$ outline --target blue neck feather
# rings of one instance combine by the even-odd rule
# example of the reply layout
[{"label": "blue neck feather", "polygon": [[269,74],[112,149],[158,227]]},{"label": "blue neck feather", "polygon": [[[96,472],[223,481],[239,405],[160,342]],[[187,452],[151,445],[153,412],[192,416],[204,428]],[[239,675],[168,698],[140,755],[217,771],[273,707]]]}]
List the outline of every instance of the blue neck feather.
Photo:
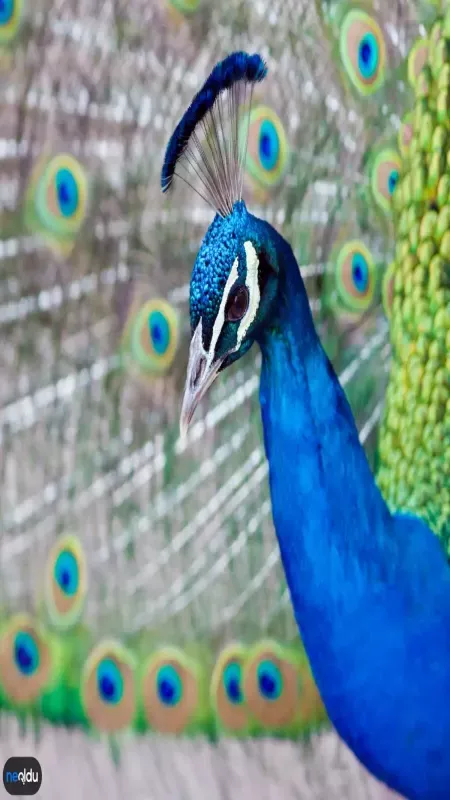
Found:
[{"label": "blue neck feather", "polygon": [[273,518],[296,619],[320,691],[330,717],[338,732],[371,772],[411,800],[446,798],[450,781],[450,765],[445,749],[450,733],[450,712],[446,711],[444,699],[450,692],[450,635],[448,625],[450,610],[450,572],[440,543],[423,522],[413,517],[391,515],[376,485],[361,444],[348,402],[315,332],[306,292],[291,247],[273,230],[269,233],[276,247],[280,266],[280,283],[275,316],[258,337],[263,356],[260,397],[266,451],[268,456]]},{"label": "blue neck feather", "polygon": [[[315,331],[307,296],[292,250],[280,237],[282,252],[281,282],[276,317],[264,331],[260,340],[263,357],[260,396],[266,448],[270,465],[273,512],[282,555],[295,608],[300,612],[305,602],[305,581],[312,591],[316,585],[324,596],[324,581],[334,603],[357,603],[358,586],[364,589],[371,575],[374,580],[387,569],[395,567],[396,540],[390,537],[390,515],[369,467],[348,402]],[[347,596],[348,580],[352,583],[352,593]],[[295,519],[297,533],[292,532]]]}]

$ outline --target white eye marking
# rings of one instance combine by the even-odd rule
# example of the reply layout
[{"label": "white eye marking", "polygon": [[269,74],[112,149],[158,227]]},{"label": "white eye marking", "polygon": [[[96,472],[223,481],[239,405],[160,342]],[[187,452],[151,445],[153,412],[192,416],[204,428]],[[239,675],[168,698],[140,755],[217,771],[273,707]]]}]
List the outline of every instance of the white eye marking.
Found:
[{"label": "white eye marking", "polygon": [[[246,254],[246,265],[247,269],[246,280],[246,284],[249,294],[249,306],[239,325],[237,333],[237,343],[233,351],[237,351],[244,337],[255,318],[260,304],[260,293],[258,279],[258,272],[259,260],[255,249],[251,241],[244,242],[244,247]],[[238,278],[238,257],[234,262],[226,283],[217,315],[214,323],[211,340],[207,357],[207,368],[209,368],[213,360],[217,343],[225,321],[225,310],[230,293]]]},{"label": "white eye marking", "polygon": [[246,284],[249,294],[249,306],[239,326],[237,336],[237,344],[239,346],[256,316],[260,302],[260,292],[258,280],[258,272],[259,260],[255,249],[252,242],[248,241],[244,243],[246,255],[246,265],[247,269],[246,280]]},{"label": "white eye marking", "polygon": [[210,345],[208,354],[207,365],[209,367],[213,359],[217,342],[223,327],[225,319],[225,309],[228,299],[231,290],[238,278],[238,258],[236,258],[234,262],[226,283],[217,315],[214,323]]}]

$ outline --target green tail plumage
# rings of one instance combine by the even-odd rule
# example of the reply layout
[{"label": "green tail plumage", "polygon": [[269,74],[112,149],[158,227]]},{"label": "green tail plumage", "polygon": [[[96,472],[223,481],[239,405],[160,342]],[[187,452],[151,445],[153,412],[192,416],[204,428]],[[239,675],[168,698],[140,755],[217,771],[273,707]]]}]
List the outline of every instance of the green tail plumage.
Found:
[{"label": "green tail plumage", "polygon": [[[392,507],[406,509],[423,517],[441,538],[450,556],[450,360],[450,175],[449,144],[450,94],[449,89],[450,63],[450,12],[432,26],[429,38],[414,45],[409,61],[409,74],[416,91],[411,140],[403,159],[400,181],[394,196],[395,259],[389,268],[385,293],[388,298],[392,354],[390,381],[380,438],[380,457],[379,484]],[[415,75],[414,65],[418,60],[422,69]]]}]

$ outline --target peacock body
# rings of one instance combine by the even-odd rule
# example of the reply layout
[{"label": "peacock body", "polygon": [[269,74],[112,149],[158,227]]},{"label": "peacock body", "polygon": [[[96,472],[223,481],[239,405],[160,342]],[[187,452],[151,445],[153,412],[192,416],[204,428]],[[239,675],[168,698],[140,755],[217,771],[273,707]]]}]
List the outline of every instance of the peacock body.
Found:
[{"label": "peacock body", "polygon": [[[414,482],[410,483],[406,439],[417,416],[417,396],[408,404],[415,418],[404,417],[403,439],[391,439],[387,464],[382,463],[381,483],[389,484],[390,511],[369,469],[348,402],[316,334],[305,289],[293,251],[273,227],[249,214],[241,200],[239,136],[229,146],[226,134],[216,134],[210,163],[195,138],[195,128],[210,113],[210,130],[220,130],[223,114],[221,94],[241,84],[254,84],[265,77],[265,63],[258,57],[237,53],[217,65],[178,126],[168,146],[162,174],[163,190],[169,186],[179,162],[197,163],[203,184],[218,211],[199,252],[191,280],[191,326],[193,333],[182,414],[182,429],[189,424],[196,406],[219,372],[242,357],[256,341],[262,350],[261,405],[265,447],[268,460],[274,522],[297,622],[325,705],[336,728],[371,772],[408,798],[446,797],[450,787],[450,772],[445,753],[450,717],[443,703],[450,687],[446,665],[449,661],[450,572],[448,562],[448,422],[444,418],[449,391],[445,344],[432,344],[432,352],[441,355],[426,411],[419,388],[419,404],[436,426],[439,443],[428,456],[415,450],[439,480],[420,472],[413,457]],[[415,46],[409,57],[409,74],[421,101],[426,96],[429,132],[436,144],[429,159],[419,150],[420,176],[399,170],[399,162],[390,152],[377,159],[372,169],[387,172],[371,183],[375,192],[385,180],[398,210],[409,215],[411,199],[420,205],[416,242],[405,224],[401,263],[392,265],[393,297],[390,312],[394,355],[390,387],[398,409],[399,371],[411,386],[411,358],[424,331],[448,330],[447,284],[450,266],[431,235],[441,210],[437,198],[440,179],[448,178],[446,140],[449,115],[438,82],[442,65],[444,20],[439,24],[437,42],[425,55]],[[356,86],[356,70],[371,93],[380,87],[385,59],[380,28],[361,11],[349,10],[342,20],[342,33],[348,44],[348,75]],[[367,280],[367,259],[350,244],[336,265],[356,289]],[[405,318],[403,297],[418,280],[417,305]],[[393,408],[387,405],[384,425],[392,432],[398,425]],[[437,254],[439,278],[432,284],[426,269]],[[420,51],[421,68],[417,76],[411,63]],[[389,465],[400,465],[403,483]],[[440,222],[439,234],[446,236],[446,223]],[[403,259],[409,260],[409,272],[405,276]]]},{"label": "peacock body", "polygon": [[[21,2],[0,8],[0,46],[9,83],[2,92],[1,266],[1,443],[2,449],[0,697],[8,737],[11,714],[48,737],[49,726],[66,726],[86,739],[105,738],[115,758],[127,750],[130,734],[156,747],[159,737],[210,741],[219,750],[231,737],[247,755],[248,738],[294,739],[296,764],[310,757],[299,742],[329,727],[329,719],[369,771],[408,798],[445,798],[450,781],[446,756],[448,676],[450,447],[449,416],[449,21],[447,9],[431,3],[285,3],[254,6],[236,1],[224,10],[207,3],[58,4]],[[167,200],[156,191],[162,152],[181,117],[165,156],[164,189],[175,171],[202,194],[196,206],[184,182]],[[180,439],[178,418],[187,363],[189,372],[182,415],[186,425],[199,398],[196,381],[210,388],[203,413]],[[278,777],[278,790],[350,797],[350,788],[318,789],[318,779],[298,775],[296,789]],[[190,100],[219,56],[242,49],[260,51],[268,62],[241,54],[219,64],[190,107]],[[199,241],[210,218],[204,199],[218,212],[196,257]],[[157,797],[177,794],[164,775]],[[68,72],[54,68],[63,45]],[[188,355],[188,299],[193,337]],[[225,794],[220,763],[217,796]],[[196,259],[190,285],[185,266]],[[262,792],[268,764],[261,761]],[[161,769],[155,755],[152,782]]]}]

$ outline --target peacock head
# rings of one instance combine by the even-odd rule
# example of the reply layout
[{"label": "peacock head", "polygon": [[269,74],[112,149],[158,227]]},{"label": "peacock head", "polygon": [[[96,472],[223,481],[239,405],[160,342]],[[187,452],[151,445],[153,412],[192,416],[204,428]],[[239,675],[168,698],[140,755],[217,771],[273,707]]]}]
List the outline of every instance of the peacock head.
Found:
[{"label": "peacock head", "polygon": [[187,428],[199,402],[220,372],[247,353],[263,327],[269,319],[277,293],[278,277],[278,259],[271,228],[268,224],[250,214],[241,200],[235,204],[232,213],[224,218],[216,216],[203,241],[194,266],[190,287],[190,311],[192,336],[181,420],[182,431]]},{"label": "peacock head", "polygon": [[[248,122],[251,111],[251,95],[254,84],[265,77],[267,68],[260,56],[237,52],[217,64],[183,116],[168,144],[161,179],[163,191],[169,189],[175,173],[191,186],[192,172],[200,179],[201,189],[191,187],[217,211],[216,215],[205,236],[196,259],[190,285],[190,310],[192,337],[186,383],[180,423],[182,433],[186,431],[198,404],[219,373],[246,353],[270,318],[278,289],[278,236],[268,223],[250,214],[242,200],[242,189],[247,150]],[[263,132],[261,146],[265,151],[268,145],[267,134]]]}]

